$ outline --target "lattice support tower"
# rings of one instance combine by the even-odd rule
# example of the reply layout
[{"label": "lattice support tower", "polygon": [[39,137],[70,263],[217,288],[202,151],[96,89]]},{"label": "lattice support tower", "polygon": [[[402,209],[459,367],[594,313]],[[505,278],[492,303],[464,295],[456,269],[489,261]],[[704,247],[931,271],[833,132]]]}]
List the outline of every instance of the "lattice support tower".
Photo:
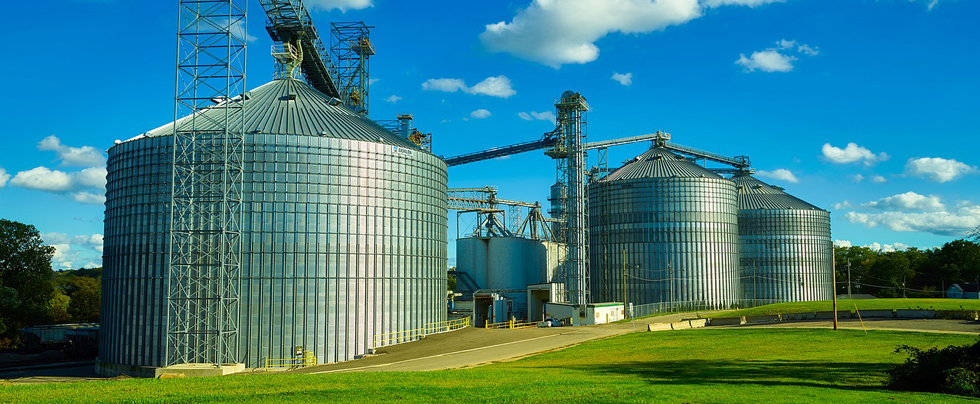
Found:
[{"label": "lattice support tower", "polygon": [[238,353],[239,339],[239,306],[241,282],[241,241],[243,185],[246,30],[246,0],[180,0],[178,20],[172,189],[167,304],[167,340],[165,358],[167,364],[206,363],[217,365],[242,362]]},{"label": "lattice support tower", "polygon": [[580,306],[580,312],[584,310],[590,299],[588,287],[588,239],[587,202],[585,192],[587,161],[587,124],[586,115],[588,105],[584,97],[578,93],[566,91],[556,103],[559,140],[555,147],[545,153],[556,160],[558,184],[565,184],[565,193],[563,199],[564,208],[560,239],[564,241],[567,251],[560,265],[566,285],[567,301]]},{"label": "lattice support tower", "polygon": [[368,114],[369,58],[376,53],[370,39],[370,30],[374,26],[368,26],[361,22],[348,22],[344,23],[332,23],[331,36],[331,54],[335,63],[337,76],[342,92],[349,96],[349,104],[363,114]]}]

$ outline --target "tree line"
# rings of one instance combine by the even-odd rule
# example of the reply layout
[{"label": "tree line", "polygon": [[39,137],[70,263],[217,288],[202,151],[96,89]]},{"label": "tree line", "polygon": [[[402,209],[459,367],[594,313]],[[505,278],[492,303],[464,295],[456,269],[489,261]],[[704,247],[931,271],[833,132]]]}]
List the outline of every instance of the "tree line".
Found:
[{"label": "tree line", "polygon": [[32,325],[86,322],[98,322],[101,297],[101,268],[60,271],[52,271],[51,260],[55,251],[54,247],[44,245],[39,233],[34,226],[0,218],[0,349],[20,346],[20,329]]},{"label": "tree line", "polygon": [[867,247],[835,247],[835,260],[838,295],[847,294],[850,286],[851,293],[870,294],[879,297],[945,297],[945,290],[954,284],[973,283],[980,283],[980,227],[966,238],[947,242],[942,247],[927,249],[910,248],[903,251],[892,251],[886,252],[873,250]]}]

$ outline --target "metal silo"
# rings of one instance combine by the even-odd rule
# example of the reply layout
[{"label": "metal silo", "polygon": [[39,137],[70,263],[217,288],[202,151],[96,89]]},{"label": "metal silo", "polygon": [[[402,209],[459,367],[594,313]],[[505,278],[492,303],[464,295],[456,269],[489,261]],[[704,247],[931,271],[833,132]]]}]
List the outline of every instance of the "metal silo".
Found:
[{"label": "metal silo", "polygon": [[[265,358],[289,358],[295,346],[315,353],[320,364],[350,360],[370,349],[375,334],[418,328],[426,324],[445,320],[447,213],[446,162],[341,105],[299,80],[276,80],[246,93],[243,245],[239,329],[241,360],[249,367],[260,367]],[[167,283],[173,132],[173,123],[115,145],[109,151],[99,368],[108,373],[165,365],[164,346],[167,336]]]},{"label": "metal silo", "polygon": [[591,284],[593,301],[626,301],[638,305],[651,304],[646,311],[653,312],[669,308],[726,308],[735,304],[738,298],[739,285],[737,241],[736,190],[732,182],[663,148],[654,147],[604,178],[589,186]]},{"label": "metal silo", "polygon": [[833,296],[833,273],[830,213],[786,193],[782,189],[764,183],[746,173],[740,173],[731,178],[737,187],[739,234],[743,295],[747,301],[762,304],[790,301],[830,300]]}]

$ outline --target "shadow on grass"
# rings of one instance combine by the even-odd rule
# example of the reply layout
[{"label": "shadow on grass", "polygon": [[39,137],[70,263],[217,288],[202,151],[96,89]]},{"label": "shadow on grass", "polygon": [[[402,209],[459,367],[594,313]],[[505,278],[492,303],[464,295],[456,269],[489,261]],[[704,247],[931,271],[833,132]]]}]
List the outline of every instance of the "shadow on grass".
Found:
[{"label": "shadow on grass", "polygon": [[611,374],[623,376],[637,376],[652,384],[693,385],[691,386],[714,384],[779,386],[820,387],[853,390],[880,390],[885,388],[876,382],[892,364],[823,362],[811,361],[774,361],[678,360],[672,361],[629,362],[606,364],[598,366],[566,366],[561,369],[571,369],[585,372]]}]

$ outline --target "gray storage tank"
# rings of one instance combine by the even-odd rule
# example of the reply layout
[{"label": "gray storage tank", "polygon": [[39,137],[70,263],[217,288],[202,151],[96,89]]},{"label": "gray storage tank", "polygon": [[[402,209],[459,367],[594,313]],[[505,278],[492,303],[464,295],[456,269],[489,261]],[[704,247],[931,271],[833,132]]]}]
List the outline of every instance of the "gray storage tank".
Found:
[{"label": "gray storage tank", "polygon": [[604,178],[590,185],[588,189],[589,207],[591,295],[594,301],[621,301],[624,297],[622,284],[626,284],[626,301],[636,304],[660,304],[665,308],[718,309],[732,307],[737,301],[740,281],[738,271],[736,191],[732,182],[663,148],[654,147]]},{"label": "gray storage tank", "polygon": [[737,185],[740,255],[743,284],[743,295],[748,303],[763,304],[792,301],[830,300],[833,296],[833,264],[830,213],[786,193],[780,188],[769,185],[742,171],[731,179]]},{"label": "gray storage tank", "polygon": [[[331,105],[330,98],[296,79],[275,80],[249,92],[245,107],[245,146],[243,254],[239,333],[241,358],[248,367],[260,367],[265,358],[289,358],[297,345],[315,353],[320,364],[350,360],[370,349],[375,334],[414,329],[446,318],[447,173],[445,161],[342,106]],[[99,360],[103,369],[165,365],[164,348],[167,336],[167,289],[173,126],[169,124],[114,146],[109,151]]]}]

